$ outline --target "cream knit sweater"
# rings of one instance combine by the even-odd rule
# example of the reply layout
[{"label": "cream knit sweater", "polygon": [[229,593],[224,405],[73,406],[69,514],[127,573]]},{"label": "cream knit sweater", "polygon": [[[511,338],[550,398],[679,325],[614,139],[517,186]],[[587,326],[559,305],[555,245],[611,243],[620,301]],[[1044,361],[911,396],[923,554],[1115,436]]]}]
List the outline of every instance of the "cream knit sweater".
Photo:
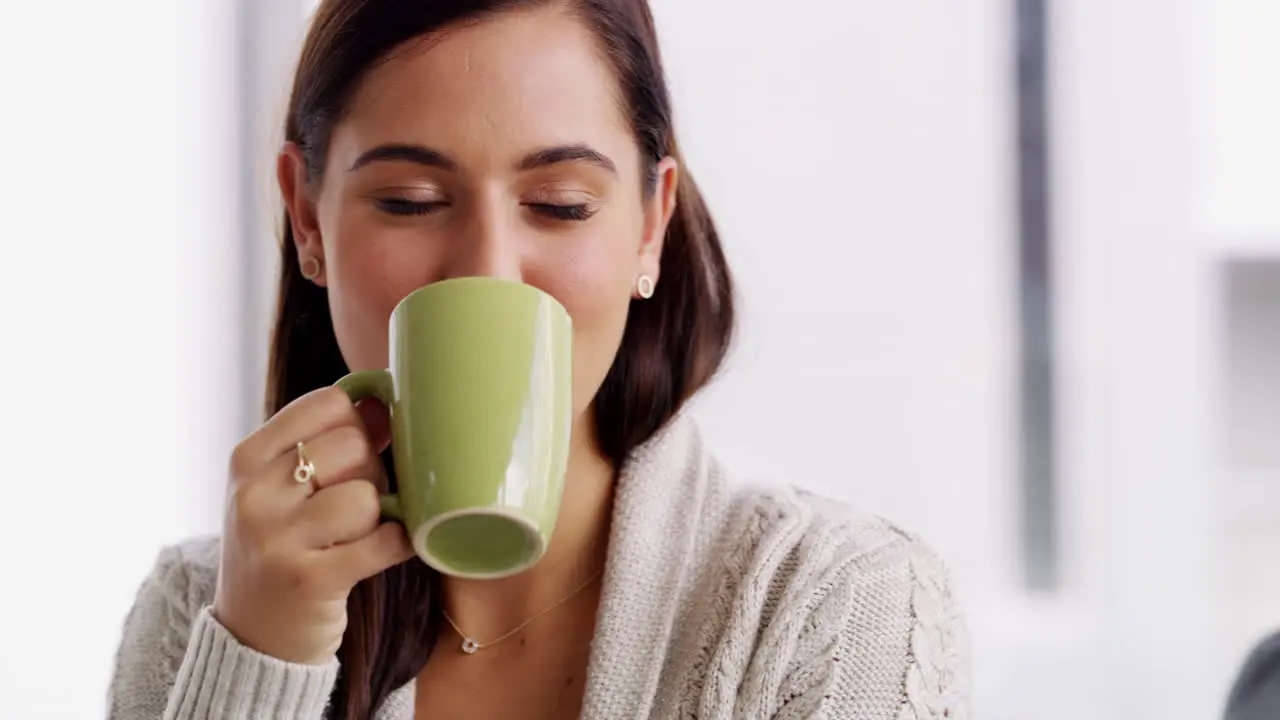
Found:
[{"label": "cream knit sweater", "polygon": [[[783,488],[745,488],[732,483],[706,450],[690,420],[678,418],[634,454],[619,478],[606,572],[581,717],[597,720],[644,718],[760,719],[810,717],[863,720],[960,719],[968,718],[968,642],[943,565],[921,542],[888,523],[801,491]],[[111,720],[230,718],[320,720],[335,681],[337,661],[321,667],[290,665],[242,646],[208,614],[217,575],[217,540],[202,540],[164,550],[126,620],[109,699]],[[415,694],[410,684],[393,694],[379,711],[378,720],[409,720]]]}]

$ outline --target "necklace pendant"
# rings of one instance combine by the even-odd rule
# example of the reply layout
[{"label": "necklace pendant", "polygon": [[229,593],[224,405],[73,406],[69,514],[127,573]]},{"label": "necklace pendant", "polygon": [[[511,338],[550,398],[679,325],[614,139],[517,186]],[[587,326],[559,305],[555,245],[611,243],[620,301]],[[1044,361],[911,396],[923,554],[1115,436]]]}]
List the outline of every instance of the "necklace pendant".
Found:
[{"label": "necklace pendant", "polygon": [[461,646],[461,650],[466,654],[471,655],[475,654],[481,647],[477,641],[471,638],[465,638]]}]

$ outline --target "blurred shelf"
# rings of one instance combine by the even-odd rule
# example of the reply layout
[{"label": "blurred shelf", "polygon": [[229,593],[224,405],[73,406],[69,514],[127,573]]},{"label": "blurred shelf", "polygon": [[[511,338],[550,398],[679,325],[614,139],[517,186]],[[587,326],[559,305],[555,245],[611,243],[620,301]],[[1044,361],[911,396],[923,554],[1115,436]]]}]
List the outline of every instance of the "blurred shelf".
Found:
[{"label": "blurred shelf", "polygon": [[1224,260],[1243,261],[1253,260],[1280,261],[1280,230],[1272,232],[1247,233],[1215,236],[1209,239],[1209,246],[1217,257]]}]

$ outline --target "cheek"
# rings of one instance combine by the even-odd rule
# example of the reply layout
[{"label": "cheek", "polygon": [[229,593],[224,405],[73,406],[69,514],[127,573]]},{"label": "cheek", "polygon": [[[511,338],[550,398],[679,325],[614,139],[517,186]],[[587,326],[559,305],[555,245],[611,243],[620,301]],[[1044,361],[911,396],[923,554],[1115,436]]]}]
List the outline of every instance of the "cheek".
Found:
[{"label": "cheek", "polygon": [[588,283],[558,294],[572,318],[574,326],[574,385],[573,392],[575,412],[580,414],[590,405],[615,359],[625,327],[630,299],[629,294],[619,291],[616,286],[608,287]]},{"label": "cheek", "polygon": [[385,368],[388,361],[388,321],[393,310],[400,300],[422,285],[439,261],[430,255],[430,245],[412,241],[395,233],[349,221],[336,223],[325,236],[328,294],[335,335],[344,358],[351,370]]},{"label": "cheek", "polygon": [[579,415],[588,408],[614,361],[624,332],[631,300],[631,280],[635,270],[635,249],[620,241],[625,235],[607,235],[592,233],[594,238],[585,239],[584,246],[553,263],[536,265],[527,269],[525,281],[547,291],[563,304],[573,320],[574,332],[574,410]]}]

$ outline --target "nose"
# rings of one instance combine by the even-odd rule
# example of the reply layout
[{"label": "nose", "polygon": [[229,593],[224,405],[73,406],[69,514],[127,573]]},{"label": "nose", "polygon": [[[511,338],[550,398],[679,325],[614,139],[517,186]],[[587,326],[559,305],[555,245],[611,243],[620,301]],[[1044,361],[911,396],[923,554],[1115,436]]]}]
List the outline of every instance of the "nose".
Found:
[{"label": "nose", "polygon": [[489,277],[522,282],[522,261],[518,230],[509,223],[498,212],[484,212],[471,219],[465,230],[454,239],[446,269],[445,278],[472,277]]}]

